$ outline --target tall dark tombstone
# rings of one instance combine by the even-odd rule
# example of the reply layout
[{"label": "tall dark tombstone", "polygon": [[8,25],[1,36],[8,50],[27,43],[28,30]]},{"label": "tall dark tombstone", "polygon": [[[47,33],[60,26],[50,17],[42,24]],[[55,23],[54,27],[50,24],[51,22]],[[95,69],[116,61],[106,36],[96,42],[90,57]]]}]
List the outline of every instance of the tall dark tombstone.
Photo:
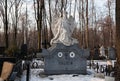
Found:
[{"label": "tall dark tombstone", "polygon": [[0,55],[3,56],[4,56],[5,47],[0,47]]},{"label": "tall dark tombstone", "polygon": [[23,57],[27,56],[27,50],[28,52],[27,44],[22,44],[21,49],[21,53],[20,58],[25,58]]},{"label": "tall dark tombstone", "polygon": [[116,53],[115,48],[111,47],[109,47],[108,50],[108,58],[112,60],[116,60]]},{"label": "tall dark tombstone", "polygon": [[99,51],[99,47],[97,46],[98,47],[94,47],[94,54],[93,59],[95,60],[99,60],[100,57],[98,56],[100,55]]}]

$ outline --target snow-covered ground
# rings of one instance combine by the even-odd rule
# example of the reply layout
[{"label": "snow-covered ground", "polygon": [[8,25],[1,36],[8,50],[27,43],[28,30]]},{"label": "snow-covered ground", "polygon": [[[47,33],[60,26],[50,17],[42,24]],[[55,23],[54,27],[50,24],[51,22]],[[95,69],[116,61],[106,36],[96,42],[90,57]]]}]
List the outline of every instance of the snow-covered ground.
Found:
[{"label": "snow-covered ground", "polygon": [[[47,76],[43,75],[39,75],[41,71],[40,69],[31,69],[30,80],[31,81],[105,81],[105,79],[104,78],[100,78],[94,77],[94,75],[93,74],[89,75],[84,75],[70,74],[54,75]],[[26,81],[26,72],[24,72],[21,78],[22,79],[16,80],[14,81]],[[89,72],[93,73],[92,69],[91,72],[89,69]]]},{"label": "snow-covered ground", "polygon": [[[45,75],[41,75],[41,74],[43,71],[43,69],[39,69],[41,68],[37,69],[31,69],[30,72],[30,77],[29,81],[114,81],[114,78],[113,77],[103,76],[105,75],[101,73],[97,73],[92,69],[87,69],[87,73],[89,73],[87,75],[69,74],[55,75],[48,75],[50,76]],[[14,80],[17,81],[26,81],[26,71],[24,71],[22,76],[21,77],[21,78]],[[105,65],[106,63],[106,61],[94,61],[95,63],[99,62],[100,65]],[[114,64],[114,61],[113,62]]]},{"label": "snow-covered ground", "polygon": [[44,78],[33,76],[32,77],[30,80],[31,81],[52,81],[50,80],[55,81],[106,81],[104,79],[96,78],[89,75],[81,75],[73,77],[73,75],[52,75],[54,76],[49,76],[45,78]]}]

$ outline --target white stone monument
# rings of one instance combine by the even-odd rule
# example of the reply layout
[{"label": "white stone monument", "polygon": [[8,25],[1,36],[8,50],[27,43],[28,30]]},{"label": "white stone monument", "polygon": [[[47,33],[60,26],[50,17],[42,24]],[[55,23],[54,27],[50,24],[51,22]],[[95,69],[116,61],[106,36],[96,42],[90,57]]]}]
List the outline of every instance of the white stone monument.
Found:
[{"label": "white stone monument", "polygon": [[72,44],[78,43],[77,39],[71,37],[72,34],[74,29],[76,26],[76,24],[74,19],[71,15],[69,18],[67,18],[66,13],[62,16],[64,17],[61,17],[53,21],[52,26],[52,30],[54,37],[51,41],[51,45],[55,43],[62,43],[67,46],[74,45]]},{"label": "white stone monument", "polygon": [[105,49],[103,45],[100,47],[100,56],[102,56],[106,57],[105,53]]}]

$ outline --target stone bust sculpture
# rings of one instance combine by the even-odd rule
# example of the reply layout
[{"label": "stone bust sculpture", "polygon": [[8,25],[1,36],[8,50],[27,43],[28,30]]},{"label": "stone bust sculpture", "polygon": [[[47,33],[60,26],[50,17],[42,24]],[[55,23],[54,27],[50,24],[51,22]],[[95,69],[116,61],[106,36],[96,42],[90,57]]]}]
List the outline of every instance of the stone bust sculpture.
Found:
[{"label": "stone bust sculpture", "polygon": [[65,13],[63,16],[64,17],[61,17],[54,19],[52,25],[52,29],[51,27],[54,37],[51,41],[51,45],[55,43],[62,43],[67,46],[74,45],[72,44],[78,43],[77,39],[71,37],[72,34],[74,29],[76,26],[76,24],[74,19],[71,15],[68,19]]}]

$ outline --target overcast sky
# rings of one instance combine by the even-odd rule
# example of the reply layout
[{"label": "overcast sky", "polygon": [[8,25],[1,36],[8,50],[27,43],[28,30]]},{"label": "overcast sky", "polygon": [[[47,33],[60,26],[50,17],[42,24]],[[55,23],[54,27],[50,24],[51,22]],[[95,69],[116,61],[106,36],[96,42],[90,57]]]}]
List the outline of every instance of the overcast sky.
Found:
[{"label": "overcast sky", "polygon": [[[108,0],[94,0],[95,2],[96,9],[101,12],[103,11],[105,7],[105,2]],[[27,2],[28,11],[32,13],[28,13],[31,14],[30,17],[32,17],[33,14],[34,12],[35,11],[31,9],[33,4],[33,0],[26,0]],[[24,9],[26,6],[26,4],[24,4],[23,7]],[[74,1],[75,0],[73,0],[73,1]],[[90,1],[91,0],[89,0],[89,1]],[[48,8],[47,7],[47,9],[48,9]]]}]

